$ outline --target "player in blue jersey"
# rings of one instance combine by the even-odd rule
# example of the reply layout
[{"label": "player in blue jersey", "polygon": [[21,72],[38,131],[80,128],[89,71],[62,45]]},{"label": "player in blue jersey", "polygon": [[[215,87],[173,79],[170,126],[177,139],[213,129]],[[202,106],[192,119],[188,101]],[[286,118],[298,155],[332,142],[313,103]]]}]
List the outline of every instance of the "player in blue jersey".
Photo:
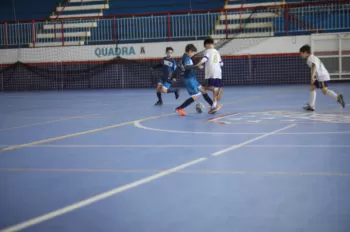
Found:
[{"label": "player in blue jersey", "polygon": [[188,44],[185,49],[185,53],[182,58],[182,59],[179,64],[180,67],[184,73],[184,83],[186,88],[188,92],[191,97],[186,100],[183,104],[176,108],[176,112],[183,116],[187,115],[185,114],[187,113],[183,110],[190,105],[199,98],[197,97],[202,94],[207,103],[212,107],[213,103],[212,99],[209,96],[206,92],[205,88],[200,85],[196,78],[196,74],[197,70],[195,69],[203,69],[203,66],[198,66],[194,65],[192,60],[191,57],[197,52],[197,48],[192,44]]},{"label": "player in blue jersey", "polygon": [[175,61],[172,57],[173,49],[172,47],[168,47],[167,46],[166,51],[167,56],[163,58],[163,60],[158,64],[154,66],[152,66],[152,69],[159,68],[163,68],[163,74],[161,78],[158,82],[156,89],[158,100],[155,104],[156,105],[162,105],[163,103],[161,93],[173,93],[175,94],[175,98],[178,99],[179,97],[179,89],[171,88],[172,82],[176,81],[174,77],[173,79],[173,74],[177,66]]}]

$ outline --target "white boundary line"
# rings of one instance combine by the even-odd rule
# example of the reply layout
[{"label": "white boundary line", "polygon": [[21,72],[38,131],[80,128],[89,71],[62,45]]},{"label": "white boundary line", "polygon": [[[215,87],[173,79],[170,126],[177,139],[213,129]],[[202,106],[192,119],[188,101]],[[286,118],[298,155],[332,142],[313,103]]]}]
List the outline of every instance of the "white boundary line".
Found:
[{"label": "white boundary line", "polygon": [[292,124],[292,125],[287,126],[271,132],[269,133],[265,133],[265,134],[252,139],[230,147],[214,153],[210,155],[214,156],[218,156],[230,151],[231,151],[244,146],[255,141],[259,140],[263,138],[277,133],[281,131],[286,130],[295,126],[296,126],[296,124]]},{"label": "white boundary line", "polygon": [[220,135],[230,135],[228,134],[235,135],[262,135],[266,133],[243,133],[225,132],[206,132],[192,131],[188,131],[172,130],[162,129],[152,128],[141,125],[141,120],[140,120],[133,123],[135,127],[142,129],[154,131],[161,132],[174,133],[193,134],[197,134]]},{"label": "white boundary line", "polygon": [[184,169],[195,164],[199,163],[208,159],[209,158],[201,157],[201,158],[191,161],[175,167],[136,181],[100,194],[82,201],[78,202],[62,208],[32,219],[30,219],[19,224],[1,230],[1,232],[9,232],[18,231],[35,225],[51,219],[70,212],[83,207],[112,196],[119,193],[136,187],[147,183],[165,176],[177,171]]},{"label": "white boundary line", "polygon": [[[145,145],[135,144],[131,145],[117,144],[64,144],[60,145],[52,144],[41,144],[37,145],[33,145],[29,147],[38,148],[208,148],[212,147],[215,148],[219,147],[232,146],[232,144],[216,144],[211,145],[205,144],[192,145],[182,144],[151,144]],[[0,144],[0,147],[2,147],[19,146],[21,144],[11,144],[13,145],[5,144]]]},{"label": "white boundary line", "polygon": [[277,145],[248,145],[244,147],[255,148],[347,148],[349,147],[350,149],[350,145],[296,145],[292,144],[288,145],[279,145],[275,144]]},{"label": "white boundary line", "polygon": [[[94,133],[107,130],[113,129],[124,126],[128,125],[132,125],[134,121],[130,121],[128,122],[127,122],[116,124],[109,126],[88,130],[79,132],[51,138],[41,140],[13,146],[2,148],[0,149],[0,153],[22,148],[40,144],[52,142],[60,140],[78,136],[83,135]],[[145,121],[158,118],[172,116],[170,115],[174,115],[177,113],[174,113],[170,114],[166,114],[155,116],[150,117],[139,120],[141,121]]]},{"label": "white boundary line", "polygon": [[[139,180],[123,186],[108,191],[87,199],[67,206],[35,218],[33,218],[13,226],[1,230],[1,232],[11,232],[21,230],[35,225],[51,219],[78,209],[84,207],[93,203],[99,201],[135,187],[142,185],[170,174],[196,164],[204,161],[209,158],[204,157],[200,158],[175,167],[161,172]],[[221,155],[225,153],[239,148],[250,143],[268,136],[283,130],[289,129],[297,124],[293,124],[274,131],[252,139],[242,143],[219,151],[211,154],[213,156]]]},{"label": "white boundary line", "polygon": [[[138,120],[138,121],[133,122],[133,125],[138,128],[153,131],[171,133],[193,134],[197,134],[216,135],[263,135],[267,133],[261,133],[251,132],[253,133],[247,132],[209,132],[201,131],[203,132],[195,131],[188,131],[174,130],[162,129],[147,127],[141,124],[142,120]],[[337,132],[332,131],[328,132],[298,132],[280,133],[276,133],[274,134],[285,135],[314,135],[335,134],[350,134],[350,131],[339,131]]]},{"label": "white boundary line", "polygon": [[[150,176],[117,188],[111,190],[100,194],[82,201],[72,204],[62,208],[32,219],[23,222],[0,231],[4,232],[9,232],[21,230],[51,219],[83,207],[112,196],[119,193],[136,187],[143,184],[147,183],[188,167],[204,161],[209,158],[202,157],[201,158],[191,161],[175,167]],[[211,154],[211,156],[217,156],[244,146],[250,143],[271,135],[278,133],[280,131],[286,130],[292,127],[296,126],[296,123],[291,125],[287,126],[269,133],[265,133],[260,136],[239,144],[230,147]],[[67,135],[69,137],[78,135],[121,126],[122,125],[126,125],[132,122],[122,124],[116,125],[110,127],[100,128],[95,130],[78,133],[77,134]],[[51,141],[49,140],[45,140],[41,141],[35,142],[29,144],[25,144],[18,146],[9,147],[8,150],[17,149],[22,147],[29,146],[37,145],[41,143]],[[140,122],[145,120],[139,120],[132,123],[136,126],[137,124],[141,126]],[[66,136],[54,138],[50,140],[57,140],[62,138],[66,138]],[[160,118],[159,116],[153,118]]]},{"label": "white boundary line", "polygon": [[[152,148],[156,149],[169,148],[217,148],[224,147],[233,146],[233,144],[215,144],[217,145],[199,144],[190,145],[184,144],[165,144],[161,145],[157,144],[139,145],[140,144],[129,145],[119,144],[121,145],[115,144],[64,144],[60,145],[50,144],[43,144],[41,145],[33,145],[29,147],[38,148],[96,148]],[[279,144],[273,145],[249,145],[243,146],[249,148],[345,148],[350,147],[350,145],[331,145],[317,144],[313,145],[291,144]],[[0,144],[0,147],[18,146],[19,145],[13,144]],[[274,133],[277,134],[279,133]]]}]

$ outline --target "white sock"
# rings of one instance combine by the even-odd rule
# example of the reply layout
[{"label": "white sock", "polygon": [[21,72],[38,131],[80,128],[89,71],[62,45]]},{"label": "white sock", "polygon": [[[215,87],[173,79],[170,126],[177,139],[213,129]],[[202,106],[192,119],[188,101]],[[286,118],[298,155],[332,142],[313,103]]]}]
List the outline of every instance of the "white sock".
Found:
[{"label": "white sock", "polygon": [[213,101],[213,103],[212,107],[215,108],[216,108],[217,104],[217,101]]},{"label": "white sock", "polygon": [[328,89],[326,94],[329,96],[330,96],[336,100],[338,99],[338,95],[334,92],[333,91]]},{"label": "white sock", "polygon": [[313,108],[315,108],[316,95],[316,91],[314,90],[315,91],[311,91],[310,94],[310,106]]}]

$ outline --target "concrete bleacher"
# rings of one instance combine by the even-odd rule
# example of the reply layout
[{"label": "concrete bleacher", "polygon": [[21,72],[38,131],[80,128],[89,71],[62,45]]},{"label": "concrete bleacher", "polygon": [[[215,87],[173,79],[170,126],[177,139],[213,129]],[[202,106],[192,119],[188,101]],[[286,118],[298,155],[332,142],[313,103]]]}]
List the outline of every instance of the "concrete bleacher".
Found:
[{"label": "concrete bleacher", "polygon": [[[269,11],[254,10],[253,8],[258,7],[275,6],[273,7],[279,6],[283,7],[285,3],[284,1],[273,1],[251,0],[241,1],[243,0],[228,0],[223,8],[228,11],[223,11],[220,16],[213,31],[211,36],[216,39],[238,37],[238,38],[253,37],[265,37],[274,36],[274,22],[282,16],[279,10],[275,8]],[[250,8],[252,9],[245,9]]]},{"label": "concrete bleacher", "polygon": [[[91,36],[91,29],[98,26],[96,18],[103,16],[103,11],[109,8],[108,0],[69,0],[64,5],[60,4],[55,10],[49,18],[53,21],[49,21],[39,29],[36,34],[36,41],[29,44],[29,47],[64,46],[84,45],[84,39]],[[81,18],[85,20],[64,20],[68,18]],[[89,20],[90,17],[93,20]]]},{"label": "concrete bleacher", "polygon": [[[284,9],[285,4],[306,2],[302,0],[267,1],[265,0],[228,0],[224,7],[224,11],[221,12],[211,36],[216,39],[238,37],[242,38],[247,37],[266,37],[278,35],[285,35],[285,32],[281,33],[279,30],[275,30],[275,25],[286,25]],[[288,29],[300,29],[301,31],[300,25],[297,25],[287,22],[293,27]],[[322,15],[316,17],[313,14],[312,19],[318,21],[322,20]],[[308,2],[317,2],[317,0],[308,0]],[[292,19],[293,13],[289,12]],[[306,16],[306,21],[311,21],[309,20]]]},{"label": "concrete bleacher", "polygon": [[[108,0],[71,0],[66,4],[62,4],[57,7],[50,17],[51,21],[47,21],[37,32],[36,37],[36,41],[29,44],[30,47],[80,45],[84,45],[86,41],[91,41],[93,36],[93,32],[99,32],[101,20],[96,20],[97,17],[120,14],[138,13],[153,12],[169,12],[169,8],[172,11],[181,11],[196,10],[206,8],[219,8],[223,6],[219,1],[203,4],[189,4],[188,1],[169,0],[165,3],[159,0],[154,0],[150,3],[133,1],[133,8],[130,7],[131,5],[130,1],[112,1],[110,4]],[[73,17],[78,19],[82,18],[81,22],[75,22],[73,23],[69,20],[64,20]],[[151,28],[147,29],[151,31],[156,29],[153,23]],[[121,36],[119,32],[117,37]],[[127,11],[132,8],[131,12]],[[125,34],[128,34],[127,29]],[[61,32],[63,28],[64,33]],[[175,17],[173,20],[176,21]]]},{"label": "concrete bleacher", "polygon": [[[309,33],[318,26],[322,27],[324,21],[329,22],[329,16],[328,7],[324,5],[324,9],[308,11],[302,7],[289,10],[289,19],[301,16],[301,23],[285,22],[284,3],[302,2],[297,0],[278,1],[246,0],[243,5],[241,0],[215,1],[207,1],[204,5],[194,1],[191,6],[187,0],[171,0],[165,1],[155,0],[148,2],[141,0],[134,0],[132,4],[139,4],[131,8],[131,1],[85,0],[71,0],[66,4],[68,0],[64,0],[53,8],[47,8],[47,21],[35,22],[35,27],[33,31],[31,21],[22,27],[16,27],[14,23],[8,26],[8,38],[12,39],[14,46],[17,39],[12,38],[14,33],[26,35],[24,46],[36,47],[102,44],[119,43],[152,42],[168,40],[188,40],[201,39],[210,35],[215,39],[238,37],[264,37],[286,35],[285,25],[291,33]],[[97,19],[98,16],[109,16],[119,14],[154,12],[162,12],[185,11],[190,9],[194,11],[202,10],[202,13],[187,13],[156,16],[158,15],[150,13],[144,16],[118,15],[115,20],[111,19]],[[348,22],[344,20],[334,21],[334,29],[345,28]],[[224,9],[222,12],[210,13],[203,8],[207,8],[214,9]],[[52,0],[45,0],[47,6],[52,4]],[[0,34],[0,45],[4,44],[3,40]],[[32,35],[35,30],[35,41]],[[77,19],[67,19],[75,16]],[[339,13],[334,12],[332,17]],[[0,24],[0,29],[5,26]],[[27,29],[19,31],[19,28]],[[20,2],[25,0],[16,0]],[[115,33],[114,28],[117,28]],[[168,28],[171,28],[169,33]]]}]

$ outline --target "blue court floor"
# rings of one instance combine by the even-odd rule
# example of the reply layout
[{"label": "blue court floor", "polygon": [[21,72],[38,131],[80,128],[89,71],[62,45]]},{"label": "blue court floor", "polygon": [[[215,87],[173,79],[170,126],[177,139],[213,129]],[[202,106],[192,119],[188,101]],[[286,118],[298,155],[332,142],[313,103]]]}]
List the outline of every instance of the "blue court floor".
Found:
[{"label": "blue court floor", "polygon": [[[350,104],[344,110],[332,99],[317,91],[316,112],[306,112],[301,108],[310,100],[307,86],[292,85],[288,86],[241,86],[225,88],[222,100],[224,107],[214,115],[196,113],[194,104],[187,109],[188,116],[182,117],[173,112],[189,95],[183,89],[179,100],[175,100],[173,94],[163,95],[164,106],[153,106],[157,99],[154,89],[132,90],[109,90],[15,93],[1,93],[0,136],[0,231],[73,232],[216,232],[345,232],[350,230]],[[331,84],[331,89],[344,95],[346,103],[350,103],[350,84]],[[207,105],[201,96],[199,101]]]}]

